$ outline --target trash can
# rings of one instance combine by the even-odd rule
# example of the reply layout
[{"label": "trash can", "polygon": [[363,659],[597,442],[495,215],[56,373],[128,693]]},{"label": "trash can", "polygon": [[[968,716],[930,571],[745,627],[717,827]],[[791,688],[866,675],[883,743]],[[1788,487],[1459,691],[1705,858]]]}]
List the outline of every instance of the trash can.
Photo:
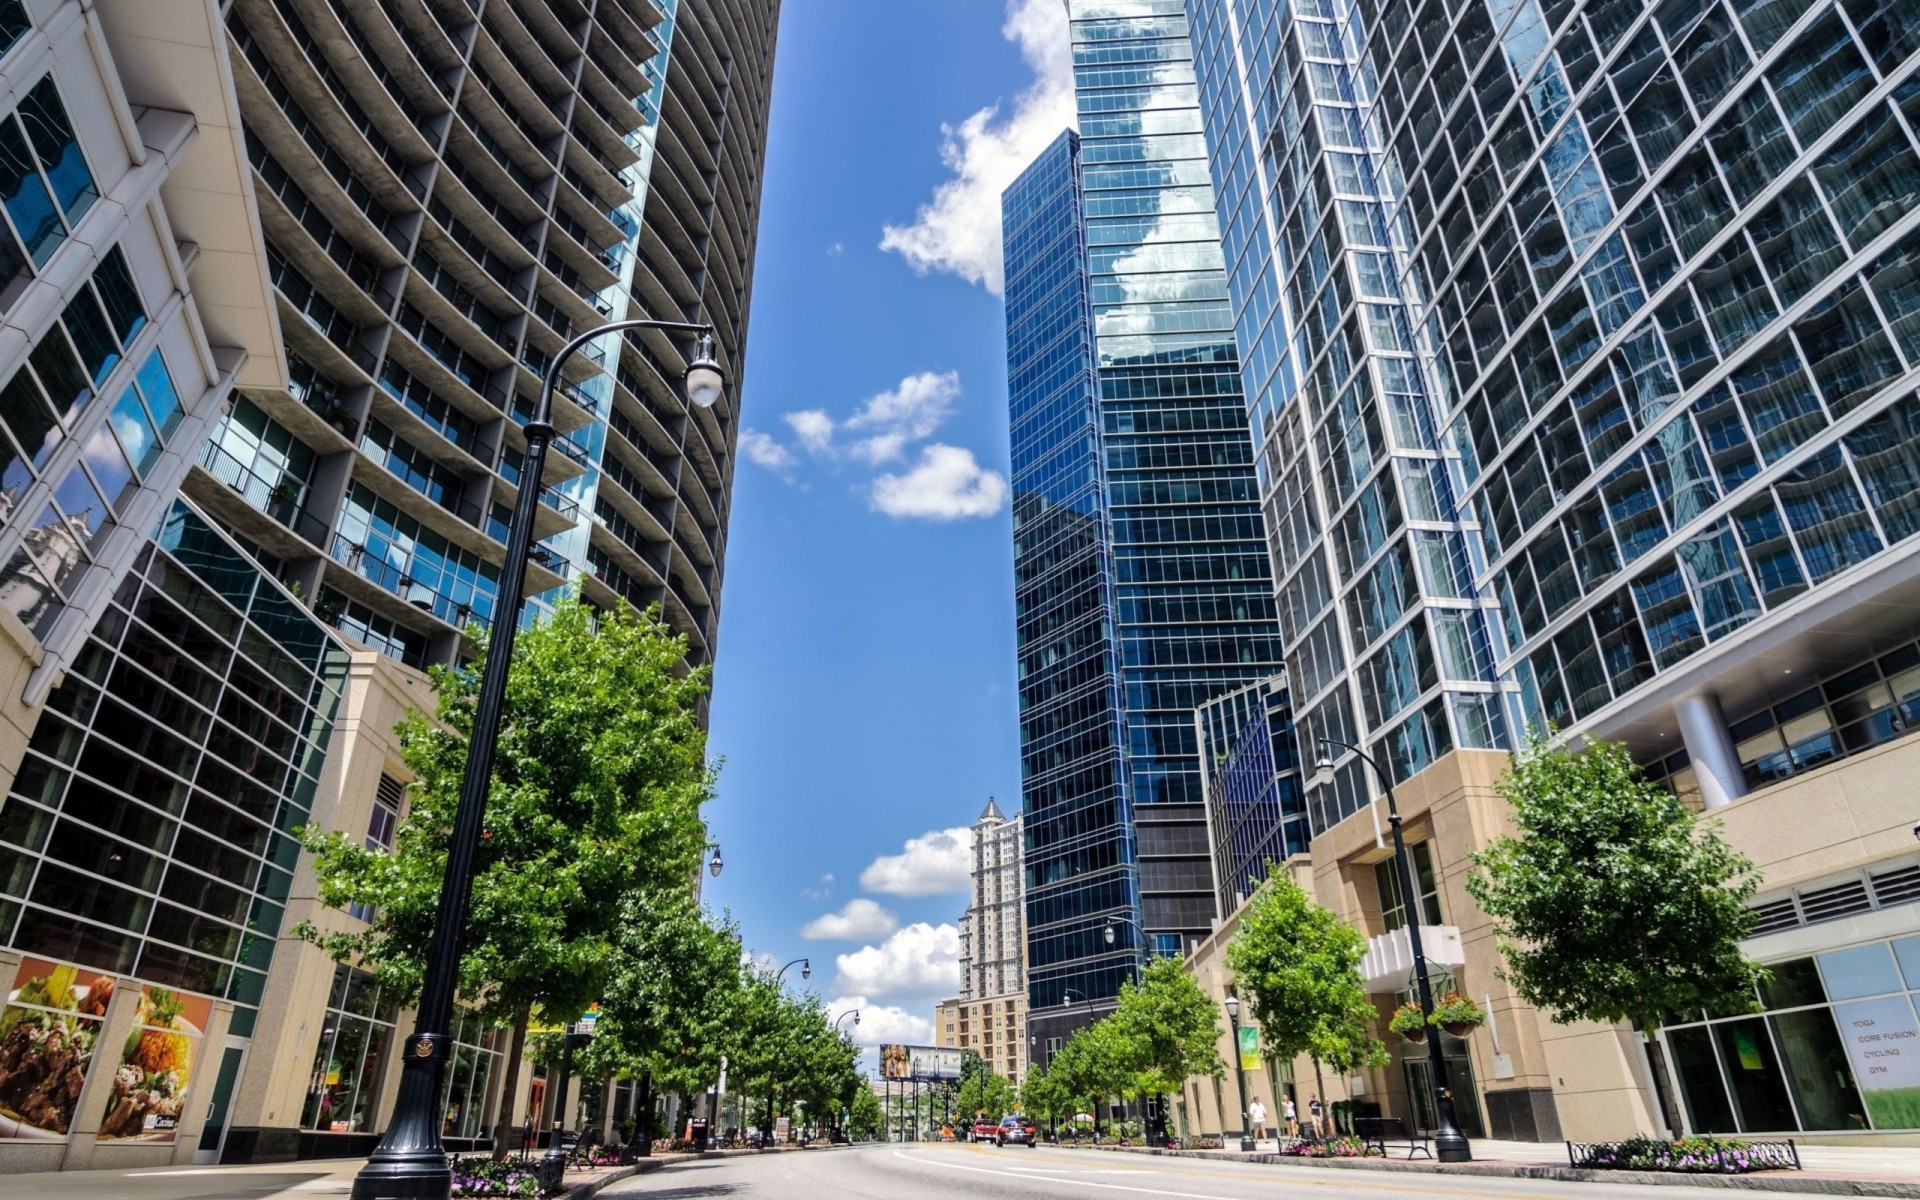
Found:
[{"label": "trash can", "polygon": [[695,1118],[691,1123],[691,1142],[695,1153],[704,1153],[709,1147],[710,1129],[708,1120],[701,1118]]}]

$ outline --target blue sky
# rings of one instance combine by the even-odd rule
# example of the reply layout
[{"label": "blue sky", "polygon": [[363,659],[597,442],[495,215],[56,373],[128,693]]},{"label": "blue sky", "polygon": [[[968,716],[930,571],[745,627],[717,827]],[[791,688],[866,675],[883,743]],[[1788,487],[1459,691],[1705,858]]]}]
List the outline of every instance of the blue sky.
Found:
[{"label": "blue sky", "polygon": [[991,793],[1010,811],[1019,806],[1006,418],[997,198],[1001,187],[1072,119],[1064,16],[1054,0],[868,0],[787,0],[780,37],[742,408],[743,452],[734,483],[710,749],[726,760],[710,818],[727,866],[706,896],[740,920],[749,948],[777,962],[810,955],[813,989],[830,1000],[863,1003],[862,1042],[927,1038],[932,1001],[954,990],[954,923],[965,905],[964,848],[941,833],[971,823]]}]

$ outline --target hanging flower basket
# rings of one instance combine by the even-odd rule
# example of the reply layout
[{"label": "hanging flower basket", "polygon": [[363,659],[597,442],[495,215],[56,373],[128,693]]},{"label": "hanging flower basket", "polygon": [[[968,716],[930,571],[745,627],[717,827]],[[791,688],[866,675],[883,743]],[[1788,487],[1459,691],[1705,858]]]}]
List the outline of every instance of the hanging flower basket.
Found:
[{"label": "hanging flower basket", "polygon": [[1416,1044],[1424,1042],[1427,1036],[1427,1024],[1424,1014],[1416,1004],[1406,1003],[1397,1008],[1388,1022],[1388,1027],[1390,1031],[1398,1034],[1408,1041]]},{"label": "hanging flower basket", "polygon": [[1485,1023],[1485,1012],[1480,1006],[1457,992],[1449,992],[1436,1004],[1432,1019],[1433,1023],[1441,1026],[1451,1035],[1464,1038]]}]

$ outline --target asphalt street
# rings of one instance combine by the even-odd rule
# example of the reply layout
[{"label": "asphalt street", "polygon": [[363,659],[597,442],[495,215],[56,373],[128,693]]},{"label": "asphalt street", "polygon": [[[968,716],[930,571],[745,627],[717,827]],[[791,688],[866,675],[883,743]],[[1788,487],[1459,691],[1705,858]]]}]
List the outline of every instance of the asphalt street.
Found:
[{"label": "asphalt street", "polygon": [[1410,1200],[1494,1197],[1504,1200],[1609,1200],[1630,1196],[1643,1200],[1726,1200],[1727,1191],[1686,1187],[1565,1183],[1154,1158],[1098,1151],[968,1145],[878,1145],[828,1151],[736,1157],[683,1164],[613,1185],[600,1195],[668,1200],[725,1197],[761,1200],[908,1200],[916,1198],[994,1198],[998,1200],[1131,1200],[1145,1196],[1179,1200],[1271,1200],[1276,1197],[1324,1200],[1340,1197]]}]

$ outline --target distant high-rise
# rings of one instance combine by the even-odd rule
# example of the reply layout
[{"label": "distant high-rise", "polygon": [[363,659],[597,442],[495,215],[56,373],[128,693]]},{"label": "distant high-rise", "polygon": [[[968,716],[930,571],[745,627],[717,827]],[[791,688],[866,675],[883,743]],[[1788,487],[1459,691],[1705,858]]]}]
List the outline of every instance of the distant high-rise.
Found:
[{"label": "distant high-rise", "polygon": [[995,1070],[1012,1080],[1023,1078],[1027,1063],[1024,924],[1023,817],[1006,818],[992,797],[971,830],[970,904],[959,921],[960,992],[956,997],[941,1001],[934,1010],[937,1045],[975,1050]]},{"label": "distant high-rise", "polygon": [[1008,820],[992,798],[971,830],[971,901],[960,922],[961,999],[983,999],[1024,991],[1024,881],[1022,849],[1023,818],[1018,814]]},{"label": "distant high-rise", "polygon": [[1143,954],[1178,954],[1209,930],[1215,911],[1193,708],[1212,697],[1276,673],[1278,648],[1256,482],[1184,21],[1079,1],[1070,3],[1081,128],[1048,148],[1003,197],[1028,886],[1028,985],[1035,1035],[1052,1045],[1089,1014],[1110,1002]]},{"label": "distant high-rise", "polygon": [[733,386],[713,410],[691,408],[679,388],[688,344],[651,331],[601,339],[566,365],[528,589],[537,594],[576,578],[593,604],[660,604],[697,664],[713,661],[779,0],[414,0],[348,5],[279,0],[235,0],[226,13],[233,65],[287,347],[289,387],[249,389],[208,450],[189,492],[247,539],[343,633],[416,667],[459,657],[464,627],[491,620],[528,420],[550,358],[573,333],[613,317],[712,322]]}]

